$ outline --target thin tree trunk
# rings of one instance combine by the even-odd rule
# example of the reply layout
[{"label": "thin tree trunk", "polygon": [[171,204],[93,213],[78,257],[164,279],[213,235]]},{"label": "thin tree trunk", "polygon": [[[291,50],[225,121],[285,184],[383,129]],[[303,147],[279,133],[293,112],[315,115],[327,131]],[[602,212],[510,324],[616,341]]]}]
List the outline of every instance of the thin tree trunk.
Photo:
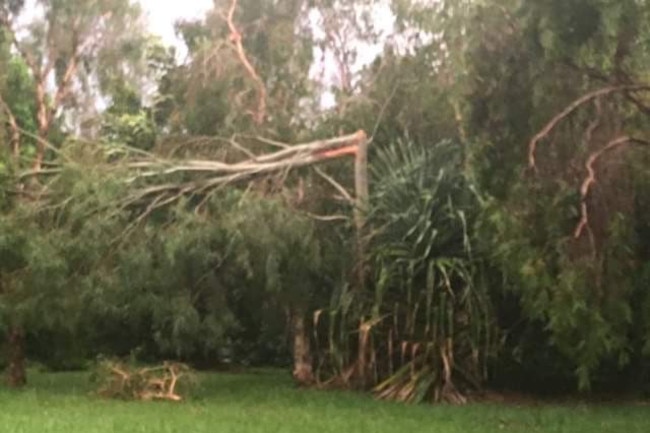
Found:
[{"label": "thin tree trunk", "polygon": [[365,234],[366,216],[369,196],[368,175],[367,161],[368,151],[368,141],[364,134],[359,141],[355,161],[355,190],[356,198],[354,216],[356,234],[355,251],[356,281],[354,286],[356,290],[362,291],[365,285],[365,278],[366,268],[365,264],[366,254],[366,243]]},{"label": "thin tree trunk", "polygon": [[[355,161],[355,189],[356,199],[354,217],[356,233],[355,246],[355,280],[353,288],[359,294],[365,290],[366,282],[366,273],[367,269],[366,262],[367,249],[366,228],[367,209],[369,197],[368,172],[367,164],[368,150],[368,140],[364,137],[359,143]],[[368,339],[369,329],[365,330],[363,324],[364,320],[362,316],[359,331],[359,340],[357,358],[355,368],[355,379],[360,387],[365,387],[367,372],[367,359]]]},{"label": "thin tree trunk", "polygon": [[310,338],[303,308],[296,308],[292,313],[291,322],[293,338],[293,355],[294,361],[293,378],[301,385],[310,385],[314,383],[314,376],[313,371]]},{"label": "thin tree trunk", "polygon": [[24,386],[26,383],[25,347],[25,339],[24,330],[18,326],[11,326],[8,332],[7,340],[8,356],[9,362],[6,373],[6,377],[7,385],[13,388],[18,388]]},{"label": "thin tree trunk", "polygon": [[38,135],[39,139],[36,144],[37,148],[32,167],[33,171],[40,171],[44,160],[46,149],[45,144],[51,125],[51,119],[50,110],[47,104],[47,99],[45,87],[45,83],[41,80],[36,86],[37,121],[38,123]]}]

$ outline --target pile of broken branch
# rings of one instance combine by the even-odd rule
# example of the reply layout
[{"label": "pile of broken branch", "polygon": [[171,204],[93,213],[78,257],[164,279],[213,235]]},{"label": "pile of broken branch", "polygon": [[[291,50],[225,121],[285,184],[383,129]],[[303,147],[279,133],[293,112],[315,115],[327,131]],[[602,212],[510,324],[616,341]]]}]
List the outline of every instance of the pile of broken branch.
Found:
[{"label": "pile of broken branch", "polygon": [[105,360],[99,363],[98,368],[94,376],[95,381],[99,384],[98,394],[103,397],[116,399],[150,401],[156,400],[179,401],[183,400],[182,392],[187,392],[188,387],[196,384],[196,377],[191,368],[184,364],[173,362],[165,362],[161,365],[148,367],[137,367],[123,362],[112,360]]}]

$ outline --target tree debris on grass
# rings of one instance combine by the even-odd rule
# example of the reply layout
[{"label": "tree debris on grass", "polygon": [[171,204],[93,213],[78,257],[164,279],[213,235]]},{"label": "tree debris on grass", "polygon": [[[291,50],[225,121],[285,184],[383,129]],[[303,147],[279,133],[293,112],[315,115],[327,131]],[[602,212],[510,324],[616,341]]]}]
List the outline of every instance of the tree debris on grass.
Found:
[{"label": "tree debris on grass", "polygon": [[175,362],[165,362],[161,365],[145,367],[138,367],[131,364],[114,360],[105,360],[100,362],[94,376],[95,380],[98,384],[97,394],[105,398],[129,400],[151,401],[155,400],[178,401],[184,400],[189,389],[196,384],[196,375],[190,367],[184,364]]}]

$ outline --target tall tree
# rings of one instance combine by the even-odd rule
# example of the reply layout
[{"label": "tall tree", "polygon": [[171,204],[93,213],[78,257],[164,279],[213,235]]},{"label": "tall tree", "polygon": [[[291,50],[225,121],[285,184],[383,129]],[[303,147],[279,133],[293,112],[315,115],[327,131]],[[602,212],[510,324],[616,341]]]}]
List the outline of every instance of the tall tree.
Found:
[{"label": "tall tree", "polygon": [[[82,116],[66,116],[66,109],[81,107],[89,114],[93,113],[107,84],[118,75],[124,78],[130,71],[123,61],[131,57],[126,54],[136,49],[142,36],[139,24],[139,7],[127,0],[102,0],[92,1],[56,0],[52,1],[36,1],[28,11],[24,1],[4,1],[0,3],[0,30],[19,60],[15,62],[18,78],[7,91],[12,98],[3,98],[2,108],[12,132],[11,147],[16,168],[22,166],[23,156],[28,158],[31,169],[36,174],[42,170],[56,123],[68,123],[68,129],[79,132],[84,125]],[[45,233],[33,232],[24,249],[15,251],[27,265],[3,272],[3,300],[11,305],[14,300],[18,302],[30,293],[21,282],[29,280],[28,275],[18,279],[14,277],[30,268],[30,276],[37,276],[39,269],[58,263],[56,255],[49,257],[43,252],[52,251],[46,247],[52,238],[46,235],[48,228],[44,227]],[[9,385],[18,386],[25,384],[25,331],[19,314],[12,314],[7,332],[9,358],[8,379]],[[26,229],[33,223],[36,227],[42,224],[39,214],[29,212],[35,205],[33,199],[40,196],[38,182],[33,182],[28,186],[35,191],[25,191],[21,179],[16,178],[14,192],[20,196],[15,202],[13,216],[21,220],[17,226]],[[34,97],[33,113],[16,95],[22,85],[29,85],[25,93]],[[36,131],[32,138],[29,133],[30,118],[33,114]],[[34,153],[24,149],[30,142],[34,144]],[[41,239],[43,248],[31,248]],[[24,231],[17,230],[18,241]],[[29,214],[37,220],[29,222]],[[30,180],[38,179],[33,175]]]},{"label": "tall tree", "polygon": [[99,101],[95,98],[113,71],[126,69],[117,60],[126,51],[135,49],[142,33],[138,31],[140,10],[131,0],[104,0],[88,1],[68,0],[40,1],[34,2],[34,9],[29,11],[30,21],[22,25],[22,17],[26,14],[24,1],[3,2],[0,6],[0,23],[12,46],[28,67],[34,83],[34,93],[37,112],[36,118],[38,138],[32,168],[37,171],[42,167],[46,153],[48,137],[55,120],[63,114],[63,109],[82,104],[84,110],[95,112],[94,108]]}]

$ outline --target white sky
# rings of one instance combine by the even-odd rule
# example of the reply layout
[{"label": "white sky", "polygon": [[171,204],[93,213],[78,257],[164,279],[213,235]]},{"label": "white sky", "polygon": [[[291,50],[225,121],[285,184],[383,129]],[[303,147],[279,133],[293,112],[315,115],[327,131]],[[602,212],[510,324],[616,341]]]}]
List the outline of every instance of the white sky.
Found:
[{"label": "white sky", "polygon": [[180,41],[175,37],[174,26],[174,22],[179,19],[202,18],[207,10],[211,8],[213,4],[213,0],[139,0],[147,17],[150,29],[155,34],[159,35],[166,44],[178,46]]}]

